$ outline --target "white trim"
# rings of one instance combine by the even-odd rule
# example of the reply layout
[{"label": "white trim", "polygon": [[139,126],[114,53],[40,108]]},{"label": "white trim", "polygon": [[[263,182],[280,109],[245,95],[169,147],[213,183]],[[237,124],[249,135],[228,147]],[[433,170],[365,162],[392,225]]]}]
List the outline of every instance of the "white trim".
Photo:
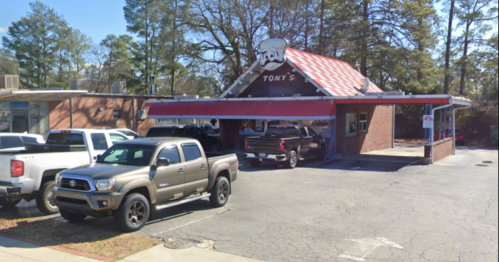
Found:
[{"label": "white trim", "polygon": [[170,115],[166,116],[160,115],[149,115],[147,119],[211,119],[234,120],[332,120],[336,119],[336,116],[286,116],[288,117],[282,116],[224,116],[202,115]]},{"label": "white trim", "polygon": [[451,99],[450,103],[467,105],[472,103],[471,99],[470,101],[463,98],[454,98],[450,95],[406,95],[404,96],[378,97],[354,96],[345,97],[331,96],[300,97],[273,97],[251,98],[218,98],[196,99],[190,99],[174,100],[170,99],[166,100],[156,100],[146,101],[146,103],[163,103],[184,102],[221,101],[231,101],[235,102],[244,101],[305,101],[328,100],[387,100],[398,99],[411,101],[409,100],[414,99]]}]

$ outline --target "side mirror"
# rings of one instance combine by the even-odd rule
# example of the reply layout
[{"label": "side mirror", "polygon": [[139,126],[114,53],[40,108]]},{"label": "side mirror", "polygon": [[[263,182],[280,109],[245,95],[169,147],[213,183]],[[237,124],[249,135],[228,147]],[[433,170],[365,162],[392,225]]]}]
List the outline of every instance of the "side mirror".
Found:
[{"label": "side mirror", "polygon": [[157,160],[157,162],[156,166],[159,167],[166,167],[170,166],[170,162],[169,159],[163,158],[161,158]]},{"label": "side mirror", "polygon": [[98,155],[94,157],[94,160],[98,161],[102,156],[103,155]]}]

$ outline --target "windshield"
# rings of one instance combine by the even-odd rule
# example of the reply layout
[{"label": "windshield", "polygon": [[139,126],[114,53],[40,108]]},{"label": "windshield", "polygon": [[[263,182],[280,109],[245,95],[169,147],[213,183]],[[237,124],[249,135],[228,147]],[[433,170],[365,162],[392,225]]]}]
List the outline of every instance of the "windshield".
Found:
[{"label": "windshield", "polygon": [[132,166],[149,166],[151,162],[155,150],[155,146],[133,145],[119,144],[112,147],[103,154],[96,163],[105,164],[112,164]]},{"label": "windshield", "polygon": [[297,131],[297,129],[293,127],[289,127],[291,128],[269,128],[266,133],[265,136],[270,137],[274,137],[287,138],[296,137],[298,136]]}]

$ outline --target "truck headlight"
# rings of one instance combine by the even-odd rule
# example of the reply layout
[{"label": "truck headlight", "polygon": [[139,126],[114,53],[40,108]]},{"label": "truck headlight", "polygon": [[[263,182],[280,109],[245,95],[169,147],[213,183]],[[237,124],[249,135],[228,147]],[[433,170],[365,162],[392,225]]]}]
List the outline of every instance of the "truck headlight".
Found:
[{"label": "truck headlight", "polygon": [[116,180],[117,179],[107,179],[103,180],[96,180],[94,183],[95,187],[100,191],[106,191],[110,190],[114,187]]},{"label": "truck headlight", "polygon": [[62,175],[61,173],[57,173],[55,177],[55,181],[57,187],[58,186],[60,185],[61,178],[62,180]]}]

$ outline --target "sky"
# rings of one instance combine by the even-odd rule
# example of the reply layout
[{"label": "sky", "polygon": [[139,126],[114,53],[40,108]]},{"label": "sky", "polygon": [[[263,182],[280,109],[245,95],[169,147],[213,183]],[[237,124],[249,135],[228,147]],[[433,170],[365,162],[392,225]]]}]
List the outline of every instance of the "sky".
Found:
[{"label": "sky", "polygon": [[[124,18],[123,7],[125,4],[125,0],[83,0],[78,1],[72,0],[41,0],[41,2],[51,8],[60,15],[68,22],[69,26],[79,30],[83,33],[92,38],[93,43],[98,44],[108,34],[113,34],[117,35],[128,34],[126,30],[126,22]],[[21,0],[0,0],[0,39],[7,34],[8,27],[12,25],[12,22],[18,21],[23,17],[27,16],[27,12],[32,12],[28,4],[35,1]],[[2,46],[0,40],[0,47]]]}]

